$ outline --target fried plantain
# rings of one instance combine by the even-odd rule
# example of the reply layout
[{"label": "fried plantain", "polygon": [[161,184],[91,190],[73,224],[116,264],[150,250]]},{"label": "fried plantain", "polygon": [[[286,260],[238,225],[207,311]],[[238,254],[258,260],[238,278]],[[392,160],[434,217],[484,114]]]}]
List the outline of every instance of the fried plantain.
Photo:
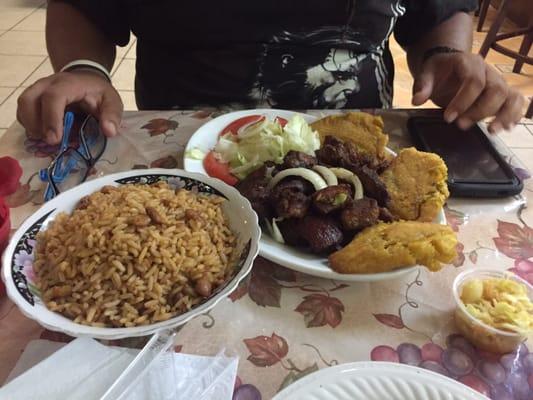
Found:
[{"label": "fried plantain", "polygon": [[361,153],[376,160],[382,160],[386,158],[385,153],[385,147],[388,142],[388,136],[383,131],[384,124],[381,117],[361,112],[349,112],[344,114],[332,115],[321,119],[311,124],[311,128],[319,132],[321,143],[323,143],[326,136],[333,136],[344,141],[353,143]]},{"label": "fried plantain", "polygon": [[447,168],[443,160],[437,155],[433,153],[420,152],[414,148],[407,148],[402,150],[387,169],[380,176],[386,187],[389,197],[387,206],[393,215],[399,219],[430,222],[434,220],[449,196],[447,185]]},{"label": "fried plantain", "polygon": [[451,263],[457,255],[456,251],[457,239],[452,229],[444,225],[411,221],[400,221],[391,223],[381,223],[365,229],[359,234],[345,247],[329,256],[329,265],[335,272],[353,274],[357,273],[361,274],[385,272],[401,268],[420,264],[425,266],[432,271],[436,271],[440,269],[443,263]]}]

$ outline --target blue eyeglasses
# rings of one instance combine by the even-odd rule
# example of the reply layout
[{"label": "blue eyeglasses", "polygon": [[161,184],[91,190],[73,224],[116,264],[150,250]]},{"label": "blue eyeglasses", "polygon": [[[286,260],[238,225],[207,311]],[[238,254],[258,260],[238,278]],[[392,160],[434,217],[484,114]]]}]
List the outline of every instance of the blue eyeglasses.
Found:
[{"label": "blue eyeglasses", "polygon": [[79,137],[79,144],[78,148],[74,148],[69,144],[74,124],[74,114],[71,112],[66,112],[64,119],[64,123],[63,136],[58,154],[46,169],[42,169],[39,175],[41,180],[48,183],[43,200],[47,201],[51,199],[61,192],[73,187],[85,181],[91,169],[101,156],[105,150],[107,143],[107,139],[100,130],[98,122],[93,116],[87,116],[84,120],[78,133]]}]

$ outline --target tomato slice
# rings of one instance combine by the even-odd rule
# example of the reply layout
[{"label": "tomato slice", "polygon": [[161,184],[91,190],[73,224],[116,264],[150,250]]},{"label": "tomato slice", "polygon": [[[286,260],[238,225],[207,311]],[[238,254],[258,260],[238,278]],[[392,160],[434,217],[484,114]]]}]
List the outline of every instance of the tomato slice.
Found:
[{"label": "tomato slice", "polygon": [[203,165],[208,175],[212,177],[217,178],[232,186],[233,186],[239,181],[236,177],[231,174],[229,164],[221,162],[215,157],[215,153],[211,150],[206,156],[203,161]]},{"label": "tomato slice", "polygon": [[237,134],[239,129],[246,125],[250,125],[257,122],[261,121],[265,119],[265,117],[260,115],[249,115],[251,116],[246,116],[238,119],[232,122],[228,125],[221,131],[220,136],[222,136],[228,133]]},{"label": "tomato slice", "polygon": [[279,123],[282,128],[285,127],[285,126],[288,122],[288,120],[284,118],[280,117],[276,117],[275,120],[276,121]]}]

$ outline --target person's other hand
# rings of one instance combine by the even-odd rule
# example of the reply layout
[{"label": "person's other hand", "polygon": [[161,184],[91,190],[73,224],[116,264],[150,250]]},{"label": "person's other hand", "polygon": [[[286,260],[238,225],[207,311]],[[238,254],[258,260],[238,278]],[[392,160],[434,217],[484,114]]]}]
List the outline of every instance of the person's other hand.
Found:
[{"label": "person's other hand", "polygon": [[99,119],[101,129],[104,134],[109,137],[115,136],[118,132],[123,112],[123,104],[118,93],[108,81],[98,73],[82,70],[78,71],[56,73],[37,81],[23,92],[18,99],[17,119],[26,129],[28,134],[32,137],[44,139],[48,144],[56,144],[60,142],[63,134],[63,120],[65,111],[68,106],[77,106],[86,113],[90,113]]},{"label": "person's other hand", "polygon": [[518,92],[510,88],[501,76],[478,55],[466,53],[448,53],[434,55],[425,62],[414,82],[412,105],[421,105],[430,99],[436,104],[444,109],[444,119],[451,124],[454,120],[461,129],[468,129],[476,122],[488,117],[494,117],[489,126],[489,132],[494,133],[503,129],[511,129],[521,118],[525,98]]}]

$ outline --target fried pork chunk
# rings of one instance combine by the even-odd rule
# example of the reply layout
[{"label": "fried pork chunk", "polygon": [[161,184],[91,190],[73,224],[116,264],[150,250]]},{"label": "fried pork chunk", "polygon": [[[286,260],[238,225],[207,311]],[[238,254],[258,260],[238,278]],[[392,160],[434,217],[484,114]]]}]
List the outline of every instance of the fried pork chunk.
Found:
[{"label": "fried pork chunk", "polygon": [[414,148],[407,148],[402,150],[387,169],[380,176],[386,187],[389,195],[388,208],[394,216],[400,219],[430,222],[433,221],[449,196],[447,185],[447,168],[443,160],[437,154],[418,151]]},{"label": "fried pork chunk", "polygon": [[456,251],[457,239],[451,228],[444,225],[411,221],[400,221],[391,223],[380,223],[364,230],[354,238],[350,244],[329,256],[329,265],[335,272],[354,274],[387,272],[396,269],[420,264],[425,266],[432,271],[438,271],[443,264],[452,262],[457,255]]}]

